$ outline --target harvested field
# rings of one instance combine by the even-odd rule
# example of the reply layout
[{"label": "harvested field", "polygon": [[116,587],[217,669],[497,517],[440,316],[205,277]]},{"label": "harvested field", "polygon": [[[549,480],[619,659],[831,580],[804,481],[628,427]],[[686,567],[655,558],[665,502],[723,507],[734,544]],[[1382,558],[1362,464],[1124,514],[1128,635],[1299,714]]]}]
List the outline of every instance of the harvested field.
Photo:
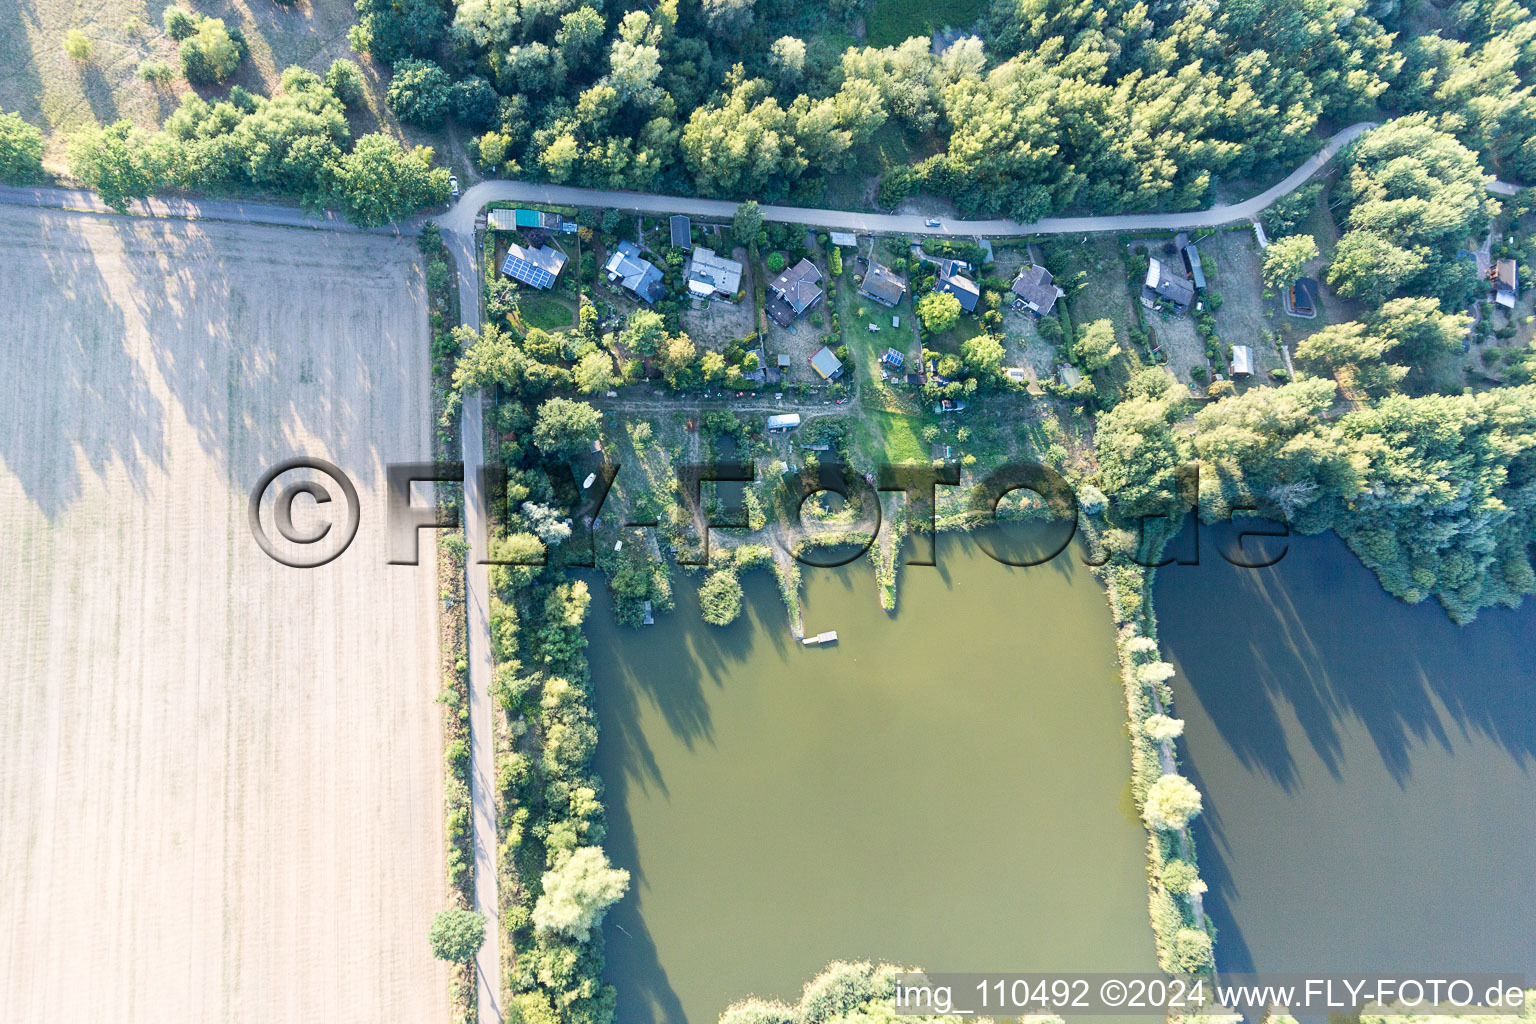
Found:
[{"label": "harvested field", "polygon": [[[384,464],[430,457],[425,286],[410,240],[233,225],[146,221],[0,208],[0,548],[9,553],[0,591],[7,615],[0,651],[8,675],[0,697],[0,886],[4,894],[0,1021],[175,1021],[430,1021],[447,1019],[449,969],[431,958],[426,933],[433,913],[446,903],[435,573],[430,542],[415,568],[385,565]],[[349,550],[320,569],[288,569],[261,553],[246,524],[247,493],[266,467],[300,453],[329,459],[352,477],[360,497],[361,527]],[[295,505],[295,527],[313,529],[315,511],[305,499]]]}]

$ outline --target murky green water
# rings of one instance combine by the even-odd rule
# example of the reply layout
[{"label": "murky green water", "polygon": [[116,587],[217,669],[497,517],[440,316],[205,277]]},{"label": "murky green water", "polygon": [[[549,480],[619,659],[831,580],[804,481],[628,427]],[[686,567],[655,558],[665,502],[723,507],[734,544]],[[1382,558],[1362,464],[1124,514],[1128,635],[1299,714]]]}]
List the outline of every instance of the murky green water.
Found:
[{"label": "murky green water", "polygon": [[958,539],[940,545],[941,567],[905,571],[898,616],[881,612],[867,561],[838,570],[806,570],[806,628],[839,632],[836,647],[804,648],[790,637],[775,586],[763,572],[747,577],[748,613],[724,631],[699,622],[692,581],[682,584],[678,612],[639,632],[614,627],[605,594],[595,602],[588,629],[601,730],[598,765],[607,785],[611,856],[635,876],[631,892],[607,917],[608,978],[619,987],[619,1021],[711,1023],[728,1004],[749,994],[795,999],[804,983],[834,958],[879,958],[943,970],[1149,970],[1155,967],[1144,885],[1144,835],[1130,804],[1121,694],[1115,677],[1111,623],[1101,590],[1086,569],[1063,558],[1036,570],[1009,569]]},{"label": "murky green water", "polygon": [[1186,770],[1206,795],[1207,808],[1196,829],[1203,873],[1214,891],[1206,902],[1219,928],[1218,963],[1225,970],[1526,970],[1536,964],[1536,694],[1536,608],[1485,612],[1470,627],[1458,628],[1432,603],[1411,607],[1390,598],[1336,536],[1292,539],[1288,553],[1272,570],[1239,570],[1207,557],[1205,565],[1161,569],[1155,594],[1162,640],[1181,672],[1174,682],[1178,711],[1187,721]]}]

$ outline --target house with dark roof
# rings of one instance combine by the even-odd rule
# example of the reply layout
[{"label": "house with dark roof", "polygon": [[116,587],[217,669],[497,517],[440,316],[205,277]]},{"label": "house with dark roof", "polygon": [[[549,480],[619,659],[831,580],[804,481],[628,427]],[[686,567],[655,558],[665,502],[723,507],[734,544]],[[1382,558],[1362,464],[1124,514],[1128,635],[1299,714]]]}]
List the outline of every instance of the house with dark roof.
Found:
[{"label": "house with dark roof", "polygon": [[1052,274],[1044,266],[1032,265],[1021,269],[1012,284],[1010,290],[1014,297],[1012,305],[1015,310],[1031,312],[1037,318],[1051,313],[1057,300],[1065,295],[1064,290],[1054,285]]},{"label": "house with dark roof", "polygon": [[610,282],[619,283],[647,303],[654,303],[665,294],[660,268],[642,258],[640,251],[634,243],[625,240],[620,241],[604,266]]},{"label": "house with dark roof", "polygon": [[794,267],[788,268],[768,285],[768,296],[765,302],[765,312],[782,326],[788,327],[797,318],[817,303],[822,296],[820,271],[807,259],[801,259]]},{"label": "house with dark roof", "polygon": [[1291,315],[1304,318],[1313,318],[1317,315],[1319,286],[1317,281],[1309,277],[1297,278],[1289,290],[1289,308],[1287,312]]},{"label": "house with dark roof", "polygon": [[1148,308],[1156,308],[1160,302],[1166,302],[1178,313],[1185,313],[1193,301],[1195,294],[1193,287],[1189,281],[1172,273],[1170,268],[1155,258],[1151,258],[1141,294],[1141,303]]},{"label": "house with dark roof", "polygon": [[1515,308],[1519,291],[1516,260],[1507,258],[1499,260],[1493,271],[1494,295],[1496,303],[1510,309]]},{"label": "house with dark roof", "polygon": [[540,289],[548,289],[552,286],[568,259],[564,252],[547,244],[537,249],[531,249],[514,243],[509,246],[501,268],[503,274],[529,286]]},{"label": "house with dark roof", "polygon": [[872,261],[857,292],[889,307],[895,307],[906,293],[906,283],[887,267]]},{"label": "house with dark roof", "polygon": [[958,299],[963,310],[967,312],[974,312],[980,297],[980,291],[977,283],[956,273],[945,275],[941,273],[935,288],[936,292],[952,294]]},{"label": "house with dark roof", "polygon": [[1195,243],[1189,240],[1188,234],[1180,232],[1175,239],[1175,248],[1195,288],[1200,291],[1206,290],[1207,286],[1199,253]]},{"label": "house with dark roof", "polygon": [[672,215],[669,219],[669,232],[671,245],[680,248],[688,248],[691,244],[691,222],[689,217],[682,215]]},{"label": "house with dark roof", "polygon": [[829,347],[823,346],[808,361],[819,376],[826,380],[831,380],[841,375],[844,366]]}]

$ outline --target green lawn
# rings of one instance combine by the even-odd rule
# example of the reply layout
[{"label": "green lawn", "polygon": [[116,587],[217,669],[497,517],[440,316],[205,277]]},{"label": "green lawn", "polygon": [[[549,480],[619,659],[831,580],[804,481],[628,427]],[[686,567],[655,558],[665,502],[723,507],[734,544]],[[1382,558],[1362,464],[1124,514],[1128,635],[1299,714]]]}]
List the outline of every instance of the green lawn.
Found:
[{"label": "green lawn", "polygon": [[883,437],[885,457],[893,464],[912,463],[929,463],[928,445],[920,438],[921,421],[917,417],[887,412],[865,413],[873,418]]},{"label": "green lawn", "polygon": [[528,327],[551,331],[570,328],[573,324],[574,315],[573,310],[560,299],[552,295],[525,290],[520,293],[518,300],[521,318]]},{"label": "green lawn", "polygon": [[967,28],[980,17],[986,8],[986,0],[958,0],[938,8],[923,0],[876,0],[866,19],[867,45],[878,47],[897,45],[911,37],[930,35],[937,29],[947,27]]},{"label": "green lawn", "polygon": [[978,317],[963,314],[955,326],[944,332],[929,336],[925,346],[936,352],[959,354],[961,345],[965,341],[984,333],[984,329]]}]

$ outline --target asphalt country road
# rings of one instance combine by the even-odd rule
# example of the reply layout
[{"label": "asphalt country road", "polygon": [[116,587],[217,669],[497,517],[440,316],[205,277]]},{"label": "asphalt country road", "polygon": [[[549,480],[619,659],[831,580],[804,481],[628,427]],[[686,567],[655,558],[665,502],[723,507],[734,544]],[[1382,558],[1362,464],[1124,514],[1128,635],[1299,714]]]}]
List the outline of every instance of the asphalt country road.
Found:
[{"label": "asphalt country road", "polygon": [[[309,212],[298,208],[220,199],[160,198],[133,201],[128,209],[131,215],[173,218],[223,220],[329,230],[416,234],[427,219],[435,220],[445,232],[470,234],[481,207],[492,201],[605,206],[639,212],[729,218],[737,207],[732,201],[601,190],[518,181],[491,180],[472,186],[448,211],[430,218],[414,217],[385,228],[363,229],[351,226],[335,211]],[[1321,149],[1280,182],[1249,200],[1185,212],[1047,218],[1025,225],[1009,219],[967,220],[941,218],[938,227],[927,226],[927,214],[886,214],[768,205],[760,207],[765,220],[865,232],[900,233],[910,235],[984,235],[1001,236],[1167,230],[1215,226],[1253,218],[1273,202],[1303,184],[1345,146],[1374,125],[1364,121],[1337,132]],[[106,214],[115,213],[88,190],[0,187],[0,203]],[[1502,196],[1514,196],[1522,186],[1490,180],[1488,190]]]}]

